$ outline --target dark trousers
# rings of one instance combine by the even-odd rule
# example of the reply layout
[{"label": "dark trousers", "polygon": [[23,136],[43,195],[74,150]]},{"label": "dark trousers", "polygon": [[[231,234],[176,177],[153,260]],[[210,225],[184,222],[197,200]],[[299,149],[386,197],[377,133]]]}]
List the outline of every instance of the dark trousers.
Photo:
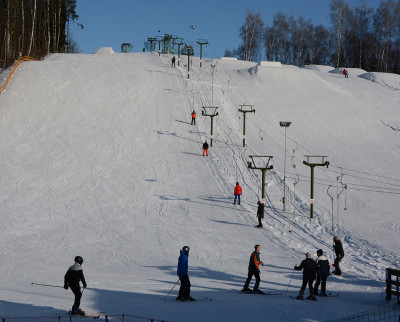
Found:
[{"label": "dark trousers", "polygon": [[261,216],[258,216],[258,219],[259,225],[257,226],[262,227],[263,227],[262,223],[261,219],[262,220]]},{"label": "dark trousers", "polygon": [[260,282],[260,275],[258,271],[249,271],[248,273],[248,277],[245,283],[244,288],[245,289],[247,289],[248,288],[250,283],[253,276],[255,277],[256,281],[254,285],[253,290],[258,290]]},{"label": "dark trousers", "polygon": [[195,125],[196,121],[195,122],[195,118],[192,118],[191,125]]},{"label": "dark trousers", "polygon": [[74,285],[70,287],[75,296],[75,300],[72,308],[75,309],[79,309],[80,306],[80,302],[82,295],[81,289],[79,285]]},{"label": "dark trousers", "polygon": [[313,279],[304,279],[303,277],[303,282],[301,287],[301,291],[304,292],[306,288],[307,284],[308,284],[310,290],[310,294],[313,294]]},{"label": "dark trousers", "polygon": [[335,268],[336,273],[341,273],[341,268],[340,270],[339,264],[342,258],[336,257],[334,262]]},{"label": "dark trousers", "polygon": [[191,285],[190,283],[189,276],[188,275],[184,275],[180,277],[180,280],[181,284],[178,296],[183,299],[188,299],[190,296],[190,289]]},{"label": "dark trousers", "polygon": [[314,286],[314,293],[316,294],[318,293],[318,289],[321,284],[321,292],[322,294],[326,294],[326,284],[327,278],[328,276],[318,274],[316,282]]}]

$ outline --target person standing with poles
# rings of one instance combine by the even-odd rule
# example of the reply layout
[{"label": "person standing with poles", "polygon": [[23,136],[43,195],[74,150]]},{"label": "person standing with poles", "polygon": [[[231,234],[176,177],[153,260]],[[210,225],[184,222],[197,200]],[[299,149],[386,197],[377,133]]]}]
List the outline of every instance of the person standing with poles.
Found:
[{"label": "person standing with poles", "polygon": [[206,140],[204,144],[203,142],[203,158],[205,154],[208,156],[208,149],[209,145],[208,144]]},{"label": "person standing with poles", "polygon": [[193,109],[193,111],[191,115],[192,116],[191,125],[195,125],[196,123],[196,113]]},{"label": "person standing with poles", "polygon": [[[255,249],[253,253],[251,254],[248,269],[248,276],[246,280],[245,284],[241,292],[248,293],[258,293],[260,294],[265,293],[259,289],[260,279],[260,272],[259,265],[260,263],[263,267],[264,266],[263,262],[260,259],[260,245],[254,245]],[[253,276],[255,277],[256,281],[253,288],[253,292],[249,287],[249,285]]]},{"label": "person standing with poles", "polygon": [[333,247],[335,252],[336,257],[334,261],[334,265],[335,269],[333,272],[334,275],[341,275],[342,273],[340,268],[339,265],[340,262],[344,256],[344,252],[343,248],[342,243],[336,235],[333,239],[334,243]]},{"label": "person standing with poles", "polygon": [[67,272],[64,277],[64,287],[66,290],[70,287],[72,292],[74,293],[75,299],[73,306],[72,305],[71,315],[85,315],[85,312],[79,308],[80,306],[80,302],[82,295],[80,284],[80,280],[82,283],[84,288],[88,287],[87,286],[81,265],[83,264],[83,258],[80,256],[76,256],[74,260],[75,261],[74,265],[70,266]]},{"label": "person standing with poles", "polygon": [[190,250],[189,246],[184,246],[180,252],[180,255],[178,261],[177,274],[179,277],[180,282],[181,280],[181,284],[178,296],[175,300],[186,301],[195,301],[195,299],[190,296],[190,288],[191,286],[188,274],[188,262],[189,250]]},{"label": "person standing with poles", "polygon": [[257,226],[258,228],[262,228],[263,227],[261,219],[264,218],[264,204],[261,202],[259,201],[257,202],[258,206],[257,215],[259,224]]},{"label": "person standing with poles", "polygon": [[238,201],[239,206],[240,204],[240,197],[242,193],[242,187],[238,184],[240,183],[236,182],[236,185],[234,189],[234,194],[235,196],[233,204],[236,204],[237,199]]},{"label": "person standing with poles", "polygon": [[327,257],[323,255],[323,252],[320,248],[317,252],[317,278],[316,282],[314,286],[314,291],[315,295],[318,295],[318,289],[321,284],[321,291],[320,296],[325,297],[327,297],[326,290],[326,284],[327,278],[330,274],[330,266],[329,261]]},{"label": "person standing with poles", "polygon": [[171,66],[171,67],[175,67],[175,63],[176,59],[174,55],[171,60],[172,65]]},{"label": "person standing with poles", "polygon": [[303,300],[303,298],[304,292],[308,284],[310,291],[310,295],[306,298],[312,300],[316,300],[315,296],[314,295],[313,282],[315,278],[317,269],[317,265],[316,263],[312,258],[311,252],[307,252],[306,255],[306,259],[301,262],[300,266],[294,266],[295,271],[296,270],[303,270],[303,280],[302,284],[301,289],[298,296],[297,295],[297,299]]}]

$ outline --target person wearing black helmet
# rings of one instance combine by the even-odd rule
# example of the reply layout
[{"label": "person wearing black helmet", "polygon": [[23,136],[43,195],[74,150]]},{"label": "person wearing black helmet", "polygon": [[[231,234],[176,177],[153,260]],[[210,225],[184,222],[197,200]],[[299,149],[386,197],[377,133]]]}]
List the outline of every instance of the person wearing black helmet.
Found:
[{"label": "person wearing black helmet", "polygon": [[178,296],[176,299],[178,300],[185,301],[195,301],[195,299],[190,296],[190,288],[191,286],[188,274],[188,262],[189,250],[190,250],[189,246],[184,246],[180,252],[180,255],[178,261],[177,274],[181,283],[181,284]]},{"label": "person wearing black helmet", "polygon": [[80,284],[80,280],[82,283],[84,288],[88,287],[87,286],[81,265],[83,264],[83,258],[80,256],[76,256],[74,260],[75,261],[74,265],[70,266],[64,278],[64,288],[67,289],[70,287],[72,292],[74,293],[75,299],[71,312],[72,315],[85,315],[85,312],[79,308],[82,295]]}]

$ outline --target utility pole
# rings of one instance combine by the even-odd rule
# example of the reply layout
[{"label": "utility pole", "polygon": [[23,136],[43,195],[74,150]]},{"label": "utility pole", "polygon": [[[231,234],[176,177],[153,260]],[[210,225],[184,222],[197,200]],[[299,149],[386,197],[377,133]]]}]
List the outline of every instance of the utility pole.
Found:
[{"label": "utility pole", "polygon": [[246,113],[252,112],[250,113],[255,113],[254,105],[246,105],[242,104],[244,105],[239,105],[240,107],[239,112],[242,112],[243,114],[243,147],[245,147],[245,131]]},{"label": "utility pole", "polygon": [[202,114],[203,116],[207,116],[211,118],[211,128],[210,145],[212,148],[213,138],[213,118],[219,115],[217,111],[218,107],[205,107],[203,106]]},{"label": "utility pole", "polygon": [[208,43],[208,41],[204,39],[200,39],[196,42],[200,45],[200,69],[202,66],[202,47],[203,45],[207,45]]},{"label": "utility pole", "polygon": [[189,46],[185,44],[185,46],[182,52],[183,55],[187,55],[188,57],[188,77],[187,77],[189,80],[190,76],[190,56],[192,56],[194,55],[194,51],[192,46]]},{"label": "utility pole", "polygon": [[[314,202],[314,168],[317,166],[326,166],[328,169],[329,163],[329,162],[324,159],[328,157],[326,156],[304,156],[308,159],[305,161],[303,161],[303,164],[310,167],[311,169],[311,187],[310,206],[310,218],[313,218]],[[317,163],[314,163],[310,162],[311,157],[312,158],[320,158],[321,162]]]},{"label": "utility pole", "polygon": [[[261,170],[262,172],[262,196],[261,194],[262,199],[261,202],[265,204],[266,203],[265,196],[265,179],[266,171],[273,169],[273,165],[269,165],[270,160],[274,157],[272,156],[259,156],[251,155],[248,157],[252,160],[248,162],[248,168],[254,170]],[[257,166],[255,160],[255,158],[267,159],[263,166]],[[264,217],[264,214],[262,214],[262,217]]]},{"label": "utility pole", "polygon": [[285,211],[286,197],[286,129],[290,126],[292,122],[280,122],[280,126],[285,128],[285,146],[284,163],[284,196],[282,201],[283,203],[283,211]]},{"label": "utility pole", "polygon": [[183,45],[183,39],[181,38],[177,38],[176,46],[177,44],[178,46],[178,66],[180,66],[180,55],[181,53],[180,46]]},{"label": "utility pole", "polygon": [[214,97],[213,93],[214,81],[214,72],[216,65],[217,64],[212,65],[214,64],[210,64],[212,73],[212,102],[213,104]]}]

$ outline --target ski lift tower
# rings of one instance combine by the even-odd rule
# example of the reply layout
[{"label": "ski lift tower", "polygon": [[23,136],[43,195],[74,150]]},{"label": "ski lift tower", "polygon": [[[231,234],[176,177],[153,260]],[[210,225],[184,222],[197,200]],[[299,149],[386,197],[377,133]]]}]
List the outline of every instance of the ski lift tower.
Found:
[{"label": "ski lift tower", "polygon": [[155,49],[155,43],[157,39],[158,38],[152,37],[148,37],[147,40],[147,42],[145,42],[145,47],[146,47],[148,51],[153,52]]},{"label": "ski lift tower", "polygon": [[239,105],[240,107],[239,112],[242,112],[243,114],[243,147],[245,147],[245,129],[246,113],[250,113],[249,112],[255,113],[254,105]]},{"label": "ski lift tower", "polygon": [[122,43],[121,46],[121,52],[123,53],[127,53],[131,51],[133,47],[130,43]]},{"label": "ski lift tower", "polygon": [[207,107],[203,106],[202,115],[205,116],[211,117],[211,132],[210,141],[210,145],[212,148],[213,138],[213,118],[219,115],[217,111],[218,107]]},{"label": "ski lift tower", "polygon": [[204,39],[199,39],[197,42],[198,45],[199,43],[200,47],[200,67],[202,67],[202,47],[203,45],[207,45],[208,43],[208,41]]},{"label": "ski lift tower", "polygon": [[[262,198],[261,202],[265,205],[266,202],[265,197],[265,179],[266,171],[273,169],[273,165],[269,165],[269,163],[273,157],[274,156],[259,156],[251,155],[248,157],[252,160],[247,162],[249,170],[250,169],[256,170],[257,169],[262,171],[262,187],[261,192],[262,190],[261,198]],[[263,218],[264,217],[264,213],[263,212],[262,217]]]},{"label": "ski lift tower", "polygon": [[[329,163],[329,162],[325,160],[328,156],[306,156],[304,157],[308,160],[302,162],[304,163],[303,164],[310,167],[311,169],[311,186],[310,207],[310,218],[313,218],[314,204],[314,168],[317,166],[326,166],[328,169]],[[310,162],[315,158],[319,159],[320,162]]]},{"label": "ski lift tower", "polygon": [[163,54],[169,53],[170,51],[172,36],[171,34],[165,34],[163,38],[162,39],[163,46],[162,51]]},{"label": "ski lift tower", "polygon": [[194,55],[194,51],[192,46],[190,45],[186,45],[186,43],[182,51],[182,55],[187,55],[188,57],[188,80],[190,77],[190,56],[192,56]]}]

